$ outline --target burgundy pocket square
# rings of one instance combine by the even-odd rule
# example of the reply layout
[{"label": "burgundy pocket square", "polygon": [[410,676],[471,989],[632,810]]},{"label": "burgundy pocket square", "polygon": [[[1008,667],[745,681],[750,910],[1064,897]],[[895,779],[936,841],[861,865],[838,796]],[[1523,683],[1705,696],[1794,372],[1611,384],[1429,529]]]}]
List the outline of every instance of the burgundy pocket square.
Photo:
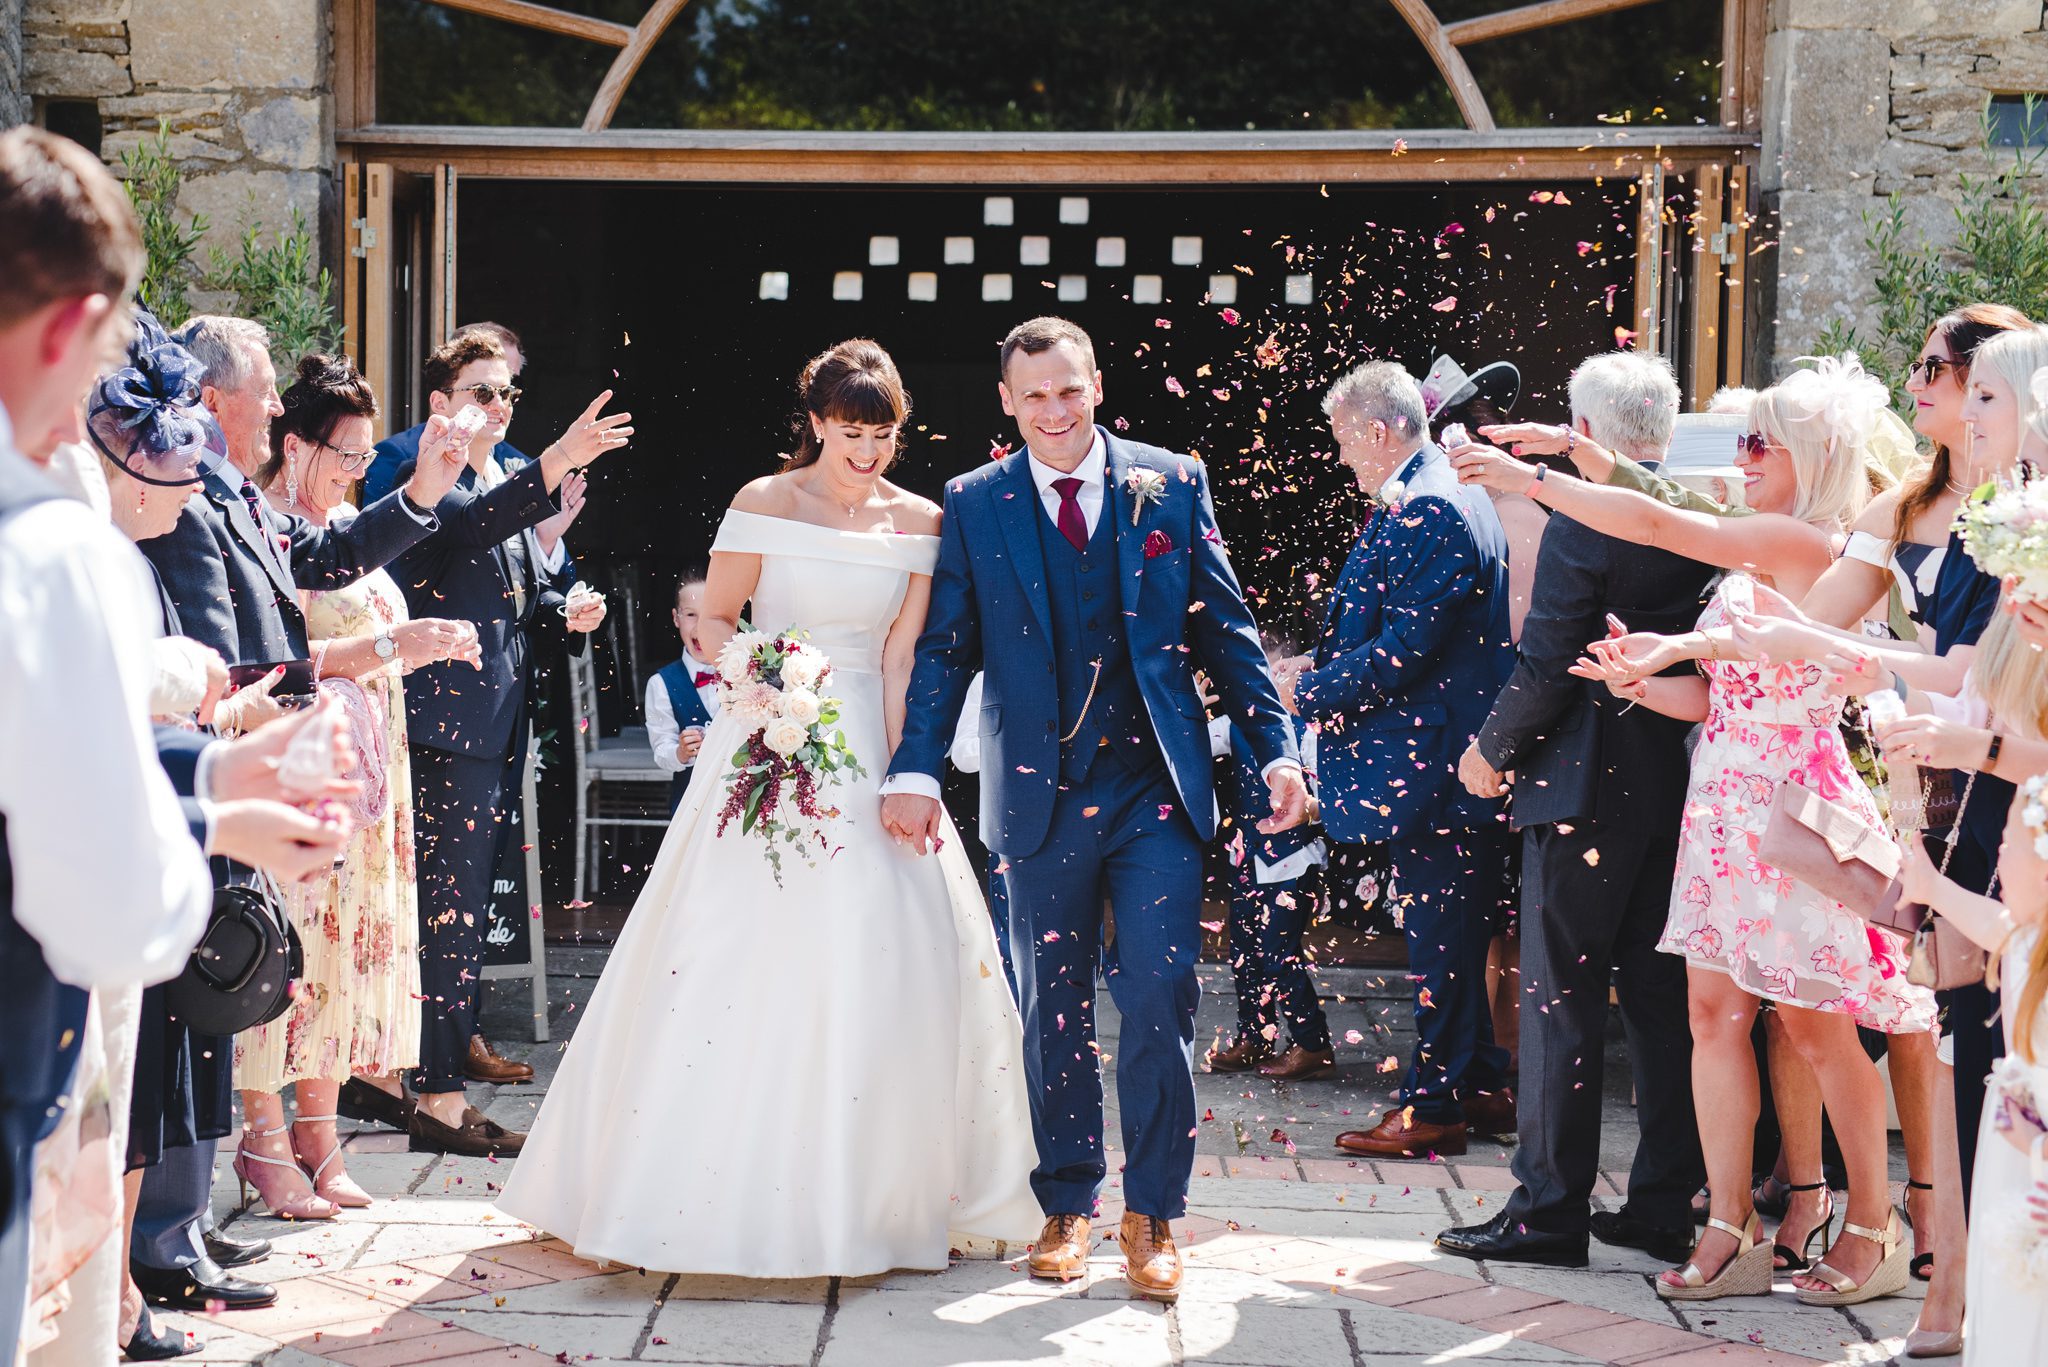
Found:
[{"label": "burgundy pocket square", "polygon": [[1171,553],[1174,547],[1170,536],[1163,531],[1154,529],[1147,534],[1143,544],[1143,554],[1148,559]]}]

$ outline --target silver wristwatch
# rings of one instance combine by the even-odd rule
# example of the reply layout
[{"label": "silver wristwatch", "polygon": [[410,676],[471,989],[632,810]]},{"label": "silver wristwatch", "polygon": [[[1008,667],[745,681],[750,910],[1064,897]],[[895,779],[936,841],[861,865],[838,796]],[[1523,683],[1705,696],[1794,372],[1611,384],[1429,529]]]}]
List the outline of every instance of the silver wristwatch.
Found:
[{"label": "silver wristwatch", "polygon": [[387,632],[378,634],[374,639],[373,647],[380,660],[389,661],[397,655],[398,649],[394,637]]}]

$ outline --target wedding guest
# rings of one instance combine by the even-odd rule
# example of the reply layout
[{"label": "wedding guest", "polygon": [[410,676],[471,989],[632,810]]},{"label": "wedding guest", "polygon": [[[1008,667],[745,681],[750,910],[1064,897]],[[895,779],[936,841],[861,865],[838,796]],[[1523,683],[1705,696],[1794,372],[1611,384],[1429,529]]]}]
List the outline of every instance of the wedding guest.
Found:
[{"label": "wedding guest", "polygon": [[[1488,922],[1501,898],[1508,836],[1499,799],[1470,795],[1456,780],[1458,754],[1478,728],[1514,661],[1508,621],[1504,537],[1490,501],[1479,491],[1461,489],[1443,454],[1429,441],[1422,397],[1414,380],[1396,364],[1371,362],[1341,377],[1323,399],[1342,462],[1370,497],[1371,515],[1337,582],[1314,656],[1287,661],[1278,676],[1283,702],[1321,730],[1319,776],[1324,827],[1333,842],[1391,844],[1415,995],[1417,1046],[1397,1099],[1370,1129],[1341,1134],[1336,1143],[1349,1152],[1388,1159],[1463,1154],[1469,1128],[1488,1134],[1513,1131],[1512,1100],[1503,1087],[1506,1054],[1494,1043],[1484,988]],[[1385,782],[1391,770],[1406,778],[1398,787]]]},{"label": "wedding guest", "polygon": [[[1519,369],[1507,361],[1490,363],[1467,376],[1450,358],[1440,356],[1422,386],[1433,437],[1441,446],[1445,430],[1457,426],[1473,432],[1483,425],[1505,422],[1519,395]],[[1487,968],[1489,1008],[1495,1040],[1508,1054],[1507,1075],[1517,1074],[1520,1048],[1521,944],[1516,922],[1523,871],[1523,843],[1510,840],[1501,909],[1489,943]],[[1488,489],[1506,539],[1511,639],[1519,646],[1534,592],[1536,568],[1548,515],[1542,507],[1518,492]],[[1508,794],[1512,827],[1513,793]]]},{"label": "wedding guest", "polygon": [[[475,626],[443,618],[412,619],[403,593],[381,568],[342,588],[306,594],[305,610],[316,679],[322,691],[344,702],[356,738],[365,792],[354,808],[354,832],[343,858],[324,877],[287,888],[288,908],[301,933],[306,967],[293,1005],[282,1017],[238,1036],[233,1057],[242,1092],[243,1138],[235,1169],[274,1214],[296,1219],[331,1218],[340,1209],[366,1207],[371,1199],[347,1174],[336,1129],[339,1088],[353,1077],[400,1097],[399,1073],[417,1064],[420,1018],[413,818],[402,675],[427,664],[458,659],[480,668]],[[345,497],[357,474],[376,458],[371,446],[378,403],[369,384],[347,359],[315,353],[303,358],[271,429],[271,459],[257,474],[274,508],[323,529],[356,517]],[[280,1090],[294,1085],[298,1111],[287,1130]]]},{"label": "wedding guest", "polygon": [[[1692,634],[1638,633],[1590,644],[1593,657],[1574,668],[1669,716],[1707,722],[1694,755],[1671,910],[1659,947],[1687,958],[1695,1101],[1713,1200],[1708,1228],[1687,1264],[1659,1276],[1655,1289],[1667,1299],[1696,1300],[1768,1290],[1773,1256],[1750,1197],[1750,1154],[1760,1098],[1750,1030],[1760,1000],[1768,997],[1817,1078],[1842,1148],[1849,1179],[1849,1210],[1842,1236],[1794,1282],[1803,1303],[1841,1306],[1895,1293],[1905,1285],[1909,1252],[1887,1192],[1883,1086],[1854,1033],[1858,1022],[1891,1034],[1928,1031],[1935,1021],[1931,995],[1906,981],[1904,944],[1818,892],[1763,866],[1756,855],[1779,784],[1794,774],[1878,831],[1883,825],[1870,792],[1853,774],[1839,730],[1840,699],[1829,695],[1822,665],[1776,653],[1760,665],[1733,658],[1732,627],[1762,592],[1750,574],[1772,580],[1781,595],[1802,597],[1831,563],[1849,522],[1869,498],[1868,439],[1887,403],[1885,392],[1851,357],[1828,357],[1759,395],[1741,459],[1755,516],[1728,518],[1676,509],[1628,490],[1543,478],[1539,470],[1478,445],[1457,453],[1461,477],[1519,485],[1552,508],[1608,532],[1741,573],[1725,578]],[[1694,658],[1706,660],[1707,678],[1647,676]]]},{"label": "wedding guest", "polygon": [[[1612,617],[1638,630],[1680,632],[1697,617],[1710,570],[1695,560],[1607,535],[1559,514],[1542,538],[1535,596],[1514,670],[1460,763],[1461,779],[1474,794],[1491,798],[1514,771],[1511,824],[1523,834],[1522,986],[1536,1006],[1523,1049],[1515,1193],[1492,1220],[1439,1234],[1436,1246],[1462,1257],[1584,1266],[1589,1235],[1680,1262],[1691,1244],[1690,1200],[1704,1176],[1692,1099],[1685,969],[1679,958],[1660,952],[1686,789],[1685,723],[1633,705],[1568,672],[1589,641],[1607,632]],[[1573,371],[1569,389],[1573,432],[1655,469],[1670,442],[1681,396],[1671,367],[1655,354],[1619,352],[1590,358]],[[1610,980],[1619,1001],[1633,1075],[1639,1136],[1621,1211],[1590,1212],[1602,1152],[1603,1064]]]},{"label": "wedding guest", "polygon": [[[2048,1092],[2048,1017],[2042,1002],[2048,994],[2048,935],[2042,931],[2048,907],[2048,804],[2043,803],[2044,779],[2031,776],[2005,815],[1999,864],[2000,900],[1969,889],[1941,874],[1920,841],[1901,845],[1903,896],[1924,903],[1990,953],[1999,983],[2006,1055],[1991,1075],[1975,1161],[1977,1201],[1970,1220],[1967,1319],[1963,1333],[1937,1345],[1907,1344],[1912,1356],[1952,1355],[1960,1347],[1966,1367],[1994,1367],[2042,1360],[2048,1353],[2048,1299],[2041,1296],[2038,1270],[2048,1251],[2039,1212],[2048,1187],[2042,1176],[2048,1135],[2041,1118],[2039,1098]],[[2037,713],[2043,684],[2036,665],[2031,710]]]},{"label": "wedding guest", "polygon": [[[1917,404],[1912,430],[1929,443],[1929,458],[1894,491],[1879,492],[1853,523],[1846,546],[1801,603],[1810,619],[1840,629],[1893,636],[1929,653],[1981,628],[1968,625],[1988,608],[1990,586],[1972,574],[1973,593],[1955,592],[1957,566],[1950,566],[1951,592],[1937,594],[1951,543],[1950,530],[1965,490],[1990,477],[1967,446],[1964,408],[1974,356],[1988,341],[2032,327],[2022,313],[2002,305],[1971,304],[1933,323],[1905,381]],[[1981,1089],[1953,1082],[1950,1069],[1917,1034],[1890,1038],[1886,1055],[1908,1154],[1906,1207],[1914,1230],[1913,1275],[1932,1281],[1914,1333],[1941,1340],[1955,1331],[1963,1317],[1964,1190],[1952,1106],[1931,1101],[1952,1096],[1972,1114]],[[1805,1261],[1789,1254],[1825,1224],[1833,1204],[1821,1171],[1821,1104],[1817,1085],[1797,1052],[1785,1041],[1775,1013],[1768,1013],[1773,1105],[1784,1140],[1779,1170],[1759,1188],[1759,1209],[1775,1196],[1779,1268]],[[1709,512],[1743,513],[1738,490],[1719,507],[1676,495],[1661,481],[1640,480],[1626,458],[1602,469],[1594,446],[1575,454],[1581,472]],[[1929,808],[1953,814],[1958,790],[1950,773],[1930,771]],[[1945,1029],[1953,1029],[1960,1014],[1989,1018],[1988,997],[1955,1010],[1957,993],[1940,994]],[[1754,391],[1717,392],[1710,411],[1749,410]],[[1955,1250],[1955,1267],[1943,1269],[1936,1246]],[[1959,989],[1966,1002],[1978,989]]]},{"label": "wedding guest", "polygon": [[[394,488],[398,472],[417,458],[420,441],[427,424],[422,422],[377,442],[378,459],[362,472],[361,499],[366,504],[384,496]],[[508,326],[492,321],[481,321],[457,326],[454,336],[472,332],[481,333],[497,341],[504,353],[511,381],[517,384],[523,372],[524,348],[520,336]],[[530,458],[509,442],[501,444],[496,454],[501,463],[509,469],[522,465]]]},{"label": "wedding guest", "polygon": [[509,828],[503,819],[505,795],[517,791],[527,760],[532,657],[539,644],[558,639],[564,649],[581,650],[605,616],[601,596],[571,608],[544,569],[533,527],[564,510],[557,498],[572,474],[627,441],[632,431],[627,414],[601,415],[609,390],[592,402],[564,435],[518,473],[507,473],[495,457],[512,421],[517,395],[503,346],[492,336],[469,331],[433,351],[423,366],[432,414],[425,440],[430,444],[465,407],[480,407],[485,421],[466,448],[458,480],[438,503],[439,529],[402,556],[393,571],[413,610],[422,616],[446,613],[477,623],[484,671],[480,680],[467,662],[429,665],[415,673],[405,691],[415,817],[422,995],[420,1066],[411,1080],[417,1103],[408,1113],[394,1098],[357,1091],[344,1110],[407,1128],[415,1150],[480,1155],[517,1152],[524,1137],[488,1119],[465,1100],[466,1081],[501,1083],[531,1080],[531,1066],[499,1057],[478,1031],[478,1000],[492,879]]},{"label": "wedding guest", "polygon": [[73,143],[31,126],[0,132],[0,368],[0,616],[0,1031],[9,1063],[0,1073],[0,1360],[14,1361],[28,1297],[33,1148],[52,1126],[73,1075],[89,991],[169,977],[181,967],[204,924],[212,886],[184,813],[158,759],[147,715],[153,608],[145,573],[130,545],[87,507],[62,496],[16,448],[15,432],[46,433],[69,422],[73,439],[85,392],[130,333],[124,305],[145,264],[139,225],[122,188],[97,159]]},{"label": "wedding guest", "polygon": [[[1234,1040],[1211,1049],[1206,1060],[1212,1073],[1254,1072],[1275,1080],[1302,1081],[1335,1073],[1334,1054],[1329,1026],[1309,970],[1302,941],[1314,906],[1313,894],[1301,886],[1301,879],[1325,859],[1321,833],[1310,823],[1267,835],[1257,829],[1268,812],[1264,786],[1247,740],[1229,715],[1214,716],[1209,727],[1216,757],[1228,759],[1217,795],[1226,822],[1216,837],[1226,848],[1231,871],[1229,950],[1236,996],[1238,1029]],[[1315,773],[1315,732],[1305,732],[1290,715],[1305,772]],[[1294,656],[1292,648],[1268,632],[1265,643],[1270,666]],[[1284,1022],[1288,1047],[1278,1048]]]},{"label": "wedding guest", "polygon": [[655,764],[671,774],[669,812],[673,815],[688,785],[706,730],[718,711],[721,685],[717,669],[695,655],[694,643],[705,583],[702,573],[691,572],[679,581],[671,616],[682,643],[680,658],[650,676],[645,690],[644,711]]},{"label": "wedding guest", "polygon": [[[274,509],[255,481],[271,457],[270,423],[282,411],[265,329],[249,320],[204,314],[189,321],[176,337],[205,369],[199,397],[223,434],[228,463],[203,477],[200,492],[186,501],[172,532],[142,543],[187,636],[211,647],[233,664],[275,663],[308,658],[308,637],[300,592],[345,588],[435,528],[433,508],[460,468],[437,448],[409,483],[344,527],[322,527]],[[132,1274],[152,1302],[197,1310],[213,1302],[236,1308],[270,1303],[274,1289],[231,1277],[224,1269],[254,1260],[256,1244],[222,1237],[212,1226],[211,1201],[215,1139],[174,1125],[143,1138],[129,1158],[148,1165],[136,1218]],[[192,1081],[203,1130],[216,1137],[229,1131],[232,1113],[231,1040],[194,1037]],[[229,730],[255,727],[279,714],[275,703],[257,694],[227,720]],[[156,1075],[145,1065],[137,1078]]]}]

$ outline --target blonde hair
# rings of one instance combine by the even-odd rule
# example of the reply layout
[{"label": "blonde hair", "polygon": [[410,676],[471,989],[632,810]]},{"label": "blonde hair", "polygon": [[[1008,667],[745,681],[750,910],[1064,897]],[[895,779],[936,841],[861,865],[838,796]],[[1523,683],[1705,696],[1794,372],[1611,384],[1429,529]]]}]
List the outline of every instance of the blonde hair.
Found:
[{"label": "blonde hair", "polygon": [[2040,440],[2048,443],[2048,363],[2036,370],[2030,378],[2023,392],[2027,396],[2023,403],[2026,427]]},{"label": "blonde hair", "polygon": [[1798,494],[1791,515],[1815,526],[1838,527],[1854,519],[1871,497],[1875,470],[1884,469],[1871,452],[1889,398],[1882,384],[1866,373],[1852,352],[1838,356],[1823,356],[1758,394],[1751,411],[1751,424],[1768,440],[1790,454]]},{"label": "blonde hair", "polygon": [[2011,614],[2000,609],[1987,624],[1971,663],[1972,685],[1996,720],[2031,740],[2048,740],[2048,653],[2036,649],[2019,634]]},{"label": "blonde hair", "polygon": [[1971,361],[1972,377],[1981,376],[1985,369],[1993,372],[2011,388],[2015,395],[2023,425],[2031,425],[2039,408],[2030,383],[2037,372],[2048,367],[2048,327],[2031,325],[2003,332],[1980,345]]}]

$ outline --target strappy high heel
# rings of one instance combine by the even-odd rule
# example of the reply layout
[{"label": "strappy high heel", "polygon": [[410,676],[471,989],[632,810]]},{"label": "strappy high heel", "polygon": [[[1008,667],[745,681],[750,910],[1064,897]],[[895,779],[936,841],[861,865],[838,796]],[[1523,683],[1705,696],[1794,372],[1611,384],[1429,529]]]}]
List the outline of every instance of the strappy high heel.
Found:
[{"label": "strappy high heel", "polygon": [[[1931,1283],[1935,1255],[1931,1252],[1914,1254],[1909,1263],[1909,1274],[1912,1279]],[[1918,1234],[1918,1225],[1911,1213],[1910,1203],[1912,1191],[1933,1193],[1934,1185],[1913,1180],[1909,1175],[1906,1185],[1907,1193],[1903,1199],[1907,1224]]]},{"label": "strappy high heel", "polygon": [[296,1194],[284,1194],[284,1180],[276,1172],[289,1172],[295,1180],[307,1180],[305,1172],[295,1160],[271,1157],[251,1151],[248,1145],[250,1138],[268,1138],[286,1134],[286,1127],[281,1126],[268,1130],[245,1130],[231,1166],[239,1181],[242,1202],[247,1205],[249,1188],[253,1186],[272,1216],[288,1220],[321,1220],[334,1218],[339,1208],[312,1189]]},{"label": "strappy high heel", "polygon": [[[1774,1271],[1797,1275],[1807,1272],[1812,1265],[1811,1250],[1815,1240],[1826,1235],[1836,1211],[1832,1191],[1824,1181],[1808,1184],[1788,1185],[1783,1189],[1787,1194],[1784,1212],[1779,1216],[1780,1220],[1789,1215],[1791,1194],[1818,1191],[1825,1192],[1822,1215],[1818,1224],[1811,1229],[1798,1250],[1775,1240],[1772,1244]],[[1781,1265],[1776,1262],[1779,1258],[1785,1259]]]},{"label": "strappy high heel", "polygon": [[[295,1132],[293,1138],[293,1155],[300,1168],[309,1178],[317,1195],[342,1208],[368,1208],[373,1200],[344,1169],[339,1169],[330,1177],[322,1177],[329,1167],[340,1159],[342,1150],[339,1135],[335,1137],[335,1145],[318,1164],[309,1167],[299,1150]],[[300,1115],[292,1122],[293,1128],[302,1124],[337,1123],[338,1115],[316,1116]]]},{"label": "strappy high heel", "polygon": [[1710,1216],[1706,1226],[1731,1234],[1738,1240],[1738,1247],[1711,1281],[1703,1276],[1695,1259],[1675,1270],[1682,1284],[1668,1283],[1661,1274],[1654,1282],[1656,1293],[1666,1300],[1698,1301],[1731,1296],[1766,1295],[1771,1291],[1772,1269],[1772,1246],[1762,1235],[1760,1218],[1753,1209],[1743,1227],[1739,1228]]},{"label": "strappy high heel", "polygon": [[1831,1307],[1847,1306],[1895,1294],[1904,1289],[1908,1280],[1908,1249],[1901,1242],[1901,1222],[1896,1209],[1888,1209],[1887,1228],[1881,1231],[1844,1220],[1842,1236],[1854,1235],[1878,1244],[1884,1256],[1865,1282],[1859,1284],[1826,1263],[1826,1255],[1805,1274],[1828,1284],[1831,1290],[1821,1291],[1801,1288],[1795,1293],[1802,1304]]}]

